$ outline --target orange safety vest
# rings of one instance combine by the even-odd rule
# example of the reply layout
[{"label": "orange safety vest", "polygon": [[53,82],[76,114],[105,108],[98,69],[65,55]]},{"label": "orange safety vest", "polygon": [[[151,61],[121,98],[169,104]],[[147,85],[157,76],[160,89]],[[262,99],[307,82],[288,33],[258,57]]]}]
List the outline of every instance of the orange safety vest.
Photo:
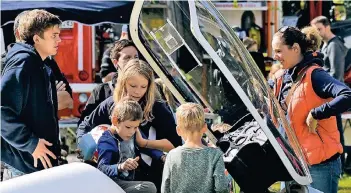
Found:
[{"label": "orange safety vest", "polygon": [[[294,91],[291,95],[287,110],[291,125],[304,152],[310,165],[318,164],[328,159],[337,153],[342,153],[343,149],[340,140],[340,134],[337,127],[335,115],[327,119],[319,120],[316,128],[317,134],[310,133],[307,126],[306,121],[308,115],[311,110],[322,105],[323,104],[332,100],[332,98],[326,99],[320,98],[314,91],[312,85],[311,75],[314,70],[321,67],[315,65],[308,68],[301,80],[297,84]],[[279,72],[280,76],[275,78],[274,93],[277,98],[278,97],[283,83],[283,73]]]}]

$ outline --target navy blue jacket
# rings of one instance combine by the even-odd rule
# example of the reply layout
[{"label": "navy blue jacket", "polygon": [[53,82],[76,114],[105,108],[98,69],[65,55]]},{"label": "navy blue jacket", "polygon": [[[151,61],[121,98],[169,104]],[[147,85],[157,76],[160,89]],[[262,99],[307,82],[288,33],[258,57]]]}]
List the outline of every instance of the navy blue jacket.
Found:
[{"label": "navy blue jacket", "polygon": [[[113,179],[117,178],[125,180],[135,180],[135,171],[129,171],[125,174],[118,172],[117,168],[117,164],[121,164],[129,158],[134,158],[139,156],[139,164],[144,161],[141,158],[140,153],[144,153],[150,156],[150,149],[143,148],[139,148],[136,144],[135,137],[134,137],[129,141],[125,141],[117,134],[112,134],[110,130],[108,130],[103,133],[98,142],[97,148],[99,156],[98,159],[98,169],[100,170],[108,176]],[[161,152],[160,157],[164,154]],[[140,170],[139,166],[136,170]]]},{"label": "navy blue jacket", "polygon": [[[139,128],[148,138],[149,130],[151,126],[156,129],[156,139],[167,139],[176,147],[182,144],[181,138],[177,135],[176,130],[176,126],[175,121],[173,115],[165,102],[155,101],[152,111],[154,118],[152,121],[146,123],[142,123]],[[78,144],[81,137],[86,133],[90,131],[95,127],[102,124],[107,124],[111,125],[111,121],[110,118],[114,105],[113,97],[111,96],[104,101],[88,116],[84,120],[79,126],[77,130],[77,136]]]},{"label": "navy blue jacket", "polygon": [[[344,112],[351,108],[351,89],[343,83],[330,76],[327,72],[322,69],[316,69],[311,73],[312,86],[315,93],[320,97],[324,99],[333,98],[333,100],[311,110],[312,115],[315,119],[320,120],[335,116]],[[305,54],[305,55],[303,60],[298,64],[294,67],[286,71],[284,75],[283,80],[282,89],[278,98],[279,102],[283,103],[291,87],[292,80],[296,79],[299,72],[305,67],[309,65],[316,64],[322,67],[323,65],[323,54],[320,53],[316,56],[314,56],[309,52]],[[273,82],[269,80],[270,85],[271,87]]]},{"label": "navy blue jacket", "polygon": [[[57,117],[57,98],[55,82],[53,74],[51,70],[43,61],[33,46],[27,44],[17,43],[8,51],[1,79],[1,160],[19,170],[25,173],[29,173],[44,169],[39,160],[37,169],[33,166],[34,162],[32,154],[37,145],[39,138],[43,138],[54,145],[47,148],[57,156],[60,155],[58,122]],[[57,160],[50,159],[54,166],[58,164]]]}]

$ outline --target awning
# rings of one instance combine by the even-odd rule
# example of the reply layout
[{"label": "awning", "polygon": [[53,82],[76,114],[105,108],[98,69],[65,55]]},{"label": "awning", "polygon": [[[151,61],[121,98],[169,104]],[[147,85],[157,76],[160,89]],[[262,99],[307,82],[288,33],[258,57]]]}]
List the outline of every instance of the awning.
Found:
[{"label": "awning", "polygon": [[10,22],[12,22],[19,13],[26,10],[39,9],[44,9],[54,14],[59,16],[62,21],[69,20],[77,21],[81,23],[88,24],[96,24],[105,22],[120,23],[129,23],[131,12],[133,8],[134,1],[94,1],[96,2],[88,1],[1,1],[1,25],[5,25]]}]

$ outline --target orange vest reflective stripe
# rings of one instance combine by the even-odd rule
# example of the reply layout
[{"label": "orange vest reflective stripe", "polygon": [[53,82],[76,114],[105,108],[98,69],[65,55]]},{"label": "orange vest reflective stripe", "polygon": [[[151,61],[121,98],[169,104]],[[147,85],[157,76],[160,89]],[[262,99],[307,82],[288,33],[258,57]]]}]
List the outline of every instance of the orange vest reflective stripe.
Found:
[{"label": "orange vest reflective stripe", "polygon": [[[302,147],[310,165],[318,164],[328,159],[337,153],[342,153],[343,149],[340,140],[340,134],[337,128],[335,115],[327,119],[318,120],[317,130],[317,134],[311,133],[308,131],[308,127],[306,123],[306,119],[309,113],[312,109],[320,106],[323,104],[332,100],[332,98],[326,99],[320,98],[314,91],[312,85],[311,75],[314,70],[321,67],[315,66],[311,66],[306,72],[305,76],[301,79],[291,97],[287,112],[290,119],[290,123],[295,132],[301,147]],[[278,76],[275,82],[274,94],[277,98],[281,89],[283,76]]]}]

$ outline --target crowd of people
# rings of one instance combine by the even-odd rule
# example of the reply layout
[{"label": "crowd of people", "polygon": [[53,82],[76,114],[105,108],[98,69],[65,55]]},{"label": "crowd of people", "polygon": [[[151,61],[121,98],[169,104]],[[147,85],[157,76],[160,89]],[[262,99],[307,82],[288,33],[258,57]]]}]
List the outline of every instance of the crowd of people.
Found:
[{"label": "crowd of people", "polygon": [[[123,35],[105,54],[102,83],[95,88],[89,98],[78,124],[77,133],[77,144],[84,143],[85,137],[96,127],[103,124],[110,125],[101,135],[96,146],[98,157],[92,164],[118,184],[125,192],[230,192],[230,184],[226,176],[222,152],[218,148],[210,147],[201,140],[207,129],[203,106],[193,103],[178,104],[162,81],[155,79],[154,72],[148,63],[140,59],[138,50],[128,36],[126,27]],[[351,89],[343,83],[344,72],[350,62],[345,60],[347,49],[341,40],[331,32],[327,17],[321,16],[311,20],[311,26],[300,30],[294,27],[285,26],[275,33],[271,45],[274,52],[274,59],[280,62],[269,75],[268,82],[287,117],[306,155],[313,182],[310,186],[325,193],[336,193],[345,158],[343,152],[344,143],[341,118],[340,114],[350,109],[351,99]],[[55,15],[43,10],[32,10],[23,12],[16,17],[14,28],[16,43],[10,45],[6,54],[2,56],[1,85],[1,162],[5,170],[5,180],[60,165],[59,160],[61,153],[57,111],[72,105],[72,90],[53,58],[57,53],[60,41],[60,28],[61,20]],[[257,53],[257,43],[246,38],[244,43],[249,51]],[[217,130],[228,130],[228,126],[219,125]],[[322,40],[324,45],[320,51]]]}]

